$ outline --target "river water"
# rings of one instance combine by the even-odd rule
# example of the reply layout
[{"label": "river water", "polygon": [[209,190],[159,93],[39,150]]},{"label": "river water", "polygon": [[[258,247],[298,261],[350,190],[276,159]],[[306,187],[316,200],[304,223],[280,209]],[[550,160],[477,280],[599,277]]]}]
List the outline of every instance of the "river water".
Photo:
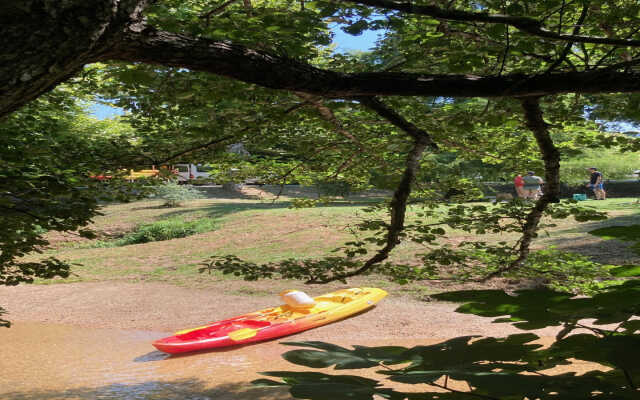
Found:
[{"label": "river water", "polygon": [[287,391],[279,388],[256,388],[246,383],[261,377],[258,372],[292,367],[279,356],[287,348],[274,341],[225,351],[202,352],[190,355],[172,356],[156,351],[150,344],[153,340],[166,336],[167,332],[155,332],[124,330],[90,329],[61,325],[17,322],[9,329],[0,329],[0,400],[51,399],[189,399],[196,400],[259,399],[270,400],[290,398]]},{"label": "river water", "polygon": [[[256,388],[248,383],[262,377],[258,372],[280,370],[305,370],[282,359],[281,354],[293,348],[272,341],[228,349],[174,356],[157,351],[150,345],[152,341],[168,335],[167,332],[83,328],[74,326],[38,323],[15,322],[10,329],[0,328],[0,400],[104,399],[146,400],[157,399],[220,400],[268,400],[291,399],[286,388]],[[364,342],[360,340],[357,344],[373,346],[391,344],[409,346],[436,343],[443,339],[425,340],[416,341],[398,340]],[[288,341],[304,340],[293,335]],[[335,343],[347,346],[355,343]]]},{"label": "river water", "polygon": [[[180,399],[193,400],[268,400],[292,399],[286,388],[261,388],[250,385],[251,381],[263,377],[258,372],[281,370],[307,370],[284,361],[280,355],[293,347],[280,345],[278,340],[227,349],[173,356],[155,350],[150,343],[156,339],[167,336],[168,332],[85,328],[75,326],[24,322],[15,322],[10,329],[0,328],[0,400],[108,399],[141,400]],[[444,339],[399,339],[367,341],[358,340],[357,344],[369,346],[399,345],[408,347],[438,343]],[[578,362],[567,369],[582,373],[594,367],[591,363]],[[381,379],[372,369],[360,372],[369,377]],[[300,334],[284,339],[289,341],[304,340]],[[540,344],[551,344],[552,338],[541,338]],[[333,343],[347,347],[356,343]],[[413,391],[420,388],[414,386],[402,389]],[[459,390],[466,390],[466,386],[460,384]],[[557,373],[566,372],[567,368],[563,367]]]}]

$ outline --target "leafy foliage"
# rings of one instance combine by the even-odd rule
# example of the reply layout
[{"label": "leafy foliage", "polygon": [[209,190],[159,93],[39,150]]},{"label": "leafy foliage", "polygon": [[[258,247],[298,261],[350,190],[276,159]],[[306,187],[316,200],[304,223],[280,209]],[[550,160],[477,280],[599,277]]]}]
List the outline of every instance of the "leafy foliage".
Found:
[{"label": "leafy foliage", "polygon": [[155,188],[155,195],[159,198],[164,200],[164,206],[169,207],[179,207],[185,201],[199,199],[205,197],[195,188],[188,185],[181,185],[174,181],[168,181]]},{"label": "leafy foliage", "polygon": [[[292,397],[304,399],[373,399],[375,395],[390,399],[450,399],[485,398],[505,400],[536,399],[635,399],[639,393],[637,383],[640,376],[640,326],[636,321],[640,313],[640,281],[630,281],[589,298],[574,298],[570,295],[552,291],[520,291],[512,295],[496,290],[452,292],[435,295],[436,299],[466,303],[456,311],[484,316],[499,317],[494,323],[513,322],[516,327],[525,330],[562,326],[553,344],[546,348],[534,342],[540,338],[532,333],[514,334],[504,338],[457,337],[437,344],[410,348],[396,346],[374,347],[354,346],[353,350],[323,342],[294,342],[285,344],[304,348],[287,352],[282,356],[289,362],[309,368],[323,368],[334,366],[336,371],[377,367],[376,373],[393,382],[421,386],[419,390],[399,391],[380,380],[351,375],[310,372],[268,372],[264,374],[281,380],[263,379],[253,382],[258,385],[289,386]],[[572,359],[594,362],[589,371],[580,375],[571,371]],[[466,382],[466,389],[449,382],[453,380]],[[564,366],[568,372],[555,372],[550,369]],[[593,325],[583,322],[594,319]]]},{"label": "leafy foliage", "polygon": [[[399,237],[422,245],[430,251],[417,255],[423,263],[402,265],[388,262],[370,270],[378,272],[401,284],[426,279],[437,279],[442,277],[459,280],[480,280],[517,258],[517,242],[479,240],[460,243],[457,247],[439,243],[454,229],[472,233],[477,236],[508,232],[521,233],[529,209],[534,206],[532,202],[519,199],[493,205],[455,204],[444,207],[441,203],[423,197],[415,208],[415,213]],[[321,281],[358,270],[364,265],[363,257],[370,252],[371,246],[385,244],[388,222],[383,216],[387,205],[381,202],[364,210],[370,215],[352,227],[356,239],[333,251],[343,256],[331,256],[320,259],[287,260],[261,265],[244,261],[234,256],[213,256],[202,265],[208,266],[200,272],[215,270],[252,280],[277,278]],[[588,293],[602,287],[597,281],[611,278],[607,267],[591,261],[586,256],[549,250],[537,252],[520,268],[509,271],[505,276],[516,278],[530,278],[537,279],[555,289],[573,292]],[[607,215],[591,207],[585,207],[571,200],[556,204],[546,210],[547,221],[540,227],[553,227],[552,220],[572,217],[579,221],[595,221],[605,219]],[[318,204],[318,200],[297,202],[294,206],[312,206]]]},{"label": "leafy foliage", "polygon": [[599,292],[603,286],[618,283],[617,281],[612,281],[613,276],[619,276],[612,273],[610,266],[600,264],[592,261],[589,257],[575,253],[558,251],[554,249],[533,252],[527,260],[524,267],[514,272],[507,273],[503,276],[510,277],[536,279],[540,280],[549,288],[563,292],[586,294],[593,294]]},{"label": "leafy foliage", "polygon": [[623,265],[621,266],[617,266],[610,268],[609,272],[614,276],[619,277],[640,277],[640,266],[636,265]]},{"label": "leafy foliage", "polygon": [[62,86],[0,122],[0,191],[0,224],[3,228],[0,232],[0,284],[15,285],[21,282],[31,282],[36,278],[68,277],[70,267],[65,262],[54,259],[47,259],[40,262],[22,262],[19,258],[31,252],[38,252],[49,243],[43,236],[47,231],[75,231],[81,236],[92,237],[92,232],[86,228],[92,217],[99,215],[99,201],[120,200],[135,198],[144,194],[136,186],[120,180],[102,181],[91,178],[97,174],[116,169],[114,165],[130,163],[133,150],[129,141],[131,130],[127,126],[116,121],[99,122],[88,118],[76,95],[82,99],[81,93],[75,93],[71,88]]},{"label": "leafy foliage", "polygon": [[186,237],[196,234],[212,230],[215,226],[210,219],[201,219],[194,221],[184,221],[177,219],[171,219],[160,221],[153,223],[139,226],[134,233],[127,235],[118,243],[122,245],[151,242],[152,241],[160,241]]}]

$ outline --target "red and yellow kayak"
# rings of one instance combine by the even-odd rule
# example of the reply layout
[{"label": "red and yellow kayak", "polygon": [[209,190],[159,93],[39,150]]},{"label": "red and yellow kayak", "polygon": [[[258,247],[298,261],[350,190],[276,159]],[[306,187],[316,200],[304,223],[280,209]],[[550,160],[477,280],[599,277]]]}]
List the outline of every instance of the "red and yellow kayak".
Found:
[{"label": "red and yellow kayak", "polygon": [[323,325],[342,319],[367,309],[373,306],[388,294],[384,290],[376,288],[350,288],[328,293],[314,298],[315,304],[312,308],[295,308],[288,305],[281,305],[202,326],[177,332],[172,336],[158,340],[152,343],[158,350],[173,354],[249,343],[267,340],[288,335]]}]

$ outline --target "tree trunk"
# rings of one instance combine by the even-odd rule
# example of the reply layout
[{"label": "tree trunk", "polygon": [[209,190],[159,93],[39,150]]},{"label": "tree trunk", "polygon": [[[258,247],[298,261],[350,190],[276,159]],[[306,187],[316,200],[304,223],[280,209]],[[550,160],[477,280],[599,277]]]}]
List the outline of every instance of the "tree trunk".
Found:
[{"label": "tree trunk", "polygon": [[96,55],[104,52],[128,30],[135,30],[135,25],[141,21],[140,14],[148,0],[101,0],[97,1],[81,0],[3,0],[0,5],[0,117],[14,111],[31,100],[48,91],[80,71],[85,64],[95,61]]},{"label": "tree trunk", "polygon": [[524,111],[527,126],[533,133],[543,158],[545,171],[545,183],[543,196],[537,200],[534,206],[526,217],[518,248],[518,257],[508,265],[493,272],[485,277],[484,280],[492,278],[505,272],[522,266],[528,257],[531,243],[537,235],[539,223],[548,205],[559,202],[560,186],[560,154],[553,142],[549,133],[548,124],[544,121],[539,97],[528,97],[520,100]]}]

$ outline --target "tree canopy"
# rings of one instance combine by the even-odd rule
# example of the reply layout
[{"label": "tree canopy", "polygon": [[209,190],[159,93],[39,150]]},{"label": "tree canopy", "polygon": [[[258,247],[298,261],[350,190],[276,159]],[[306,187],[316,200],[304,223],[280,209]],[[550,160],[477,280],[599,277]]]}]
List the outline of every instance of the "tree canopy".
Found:
[{"label": "tree canopy", "polygon": [[[106,0],[78,1],[27,0],[5,2],[0,8],[2,56],[0,114],[6,116],[65,81],[73,90],[71,97],[95,96],[130,111],[127,121],[136,131],[134,140],[117,139],[120,159],[126,152],[129,164],[162,164],[187,156],[204,160],[233,142],[243,142],[259,155],[254,164],[268,169],[271,180],[283,182],[340,181],[363,187],[373,184],[395,189],[389,207],[389,219],[362,226],[375,234],[368,240],[382,247],[368,259],[309,280],[330,281],[369,271],[386,258],[403,238],[430,243],[446,232],[440,228],[405,224],[406,203],[426,197],[426,215],[432,215],[434,203],[455,193],[473,197],[465,166],[480,162],[503,172],[544,167],[545,195],[534,204],[521,204],[512,209],[455,208],[443,223],[451,227],[464,225],[476,233],[499,229],[517,213],[512,226],[523,234],[518,242],[490,247],[479,245],[483,253],[496,255],[489,276],[523,266],[543,215],[602,218],[574,206],[549,204],[558,202],[560,158],[585,146],[620,145],[633,150],[637,145],[633,138],[600,134],[584,114],[635,122],[638,85],[639,5],[631,1],[445,1],[431,2],[298,0],[191,1]],[[385,31],[371,52],[342,54],[331,48],[332,28],[356,35],[370,29]],[[66,224],[42,229],[76,229],[90,219],[90,211],[65,218]],[[424,256],[436,264],[470,256],[447,251]],[[17,202],[10,202],[11,212],[22,213],[27,224],[38,225]],[[355,242],[346,254],[365,254],[361,243]],[[11,122],[23,117],[10,116],[3,124],[12,130]],[[25,108],[18,114],[26,117],[32,112]],[[65,197],[74,191],[67,185]]]}]

